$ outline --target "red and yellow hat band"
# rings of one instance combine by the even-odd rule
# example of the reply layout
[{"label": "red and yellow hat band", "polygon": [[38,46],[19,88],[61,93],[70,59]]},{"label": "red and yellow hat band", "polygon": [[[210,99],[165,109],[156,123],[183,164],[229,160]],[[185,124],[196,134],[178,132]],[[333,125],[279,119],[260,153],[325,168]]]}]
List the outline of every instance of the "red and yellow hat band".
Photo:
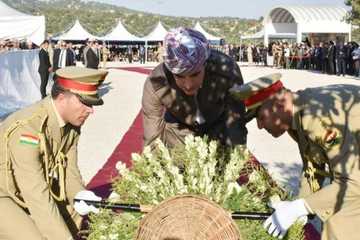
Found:
[{"label": "red and yellow hat band", "polygon": [[97,85],[80,83],[80,82],[69,79],[58,77],[57,80],[58,84],[65,89],[69,90],[75,93],[89,95],[93,95],[97,93]]},{"label": "red and yellow hat band", "polygon": [[246,107],[249,107],[263,101],[283,88],[283,85],[281,81],[280,80],[276,82],[268,87],[261,90],[247,99],[244,100],[244,103]]}]

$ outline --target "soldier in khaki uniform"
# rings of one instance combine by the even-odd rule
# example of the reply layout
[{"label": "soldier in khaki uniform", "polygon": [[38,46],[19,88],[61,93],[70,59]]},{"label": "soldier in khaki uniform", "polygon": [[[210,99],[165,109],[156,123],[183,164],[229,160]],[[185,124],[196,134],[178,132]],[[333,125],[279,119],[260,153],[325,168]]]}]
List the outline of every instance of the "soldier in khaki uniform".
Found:
[{"label": "soldier in khaki uniform", "polygon": [[[258,127],[266,129],[273,137],[278,137],[287,131],[292,138],[298,143],[304,166],[303,170],[304,176],[301,187],[300,198],[292,202],[282,201],[274,206],[275,210],[274,214],[268,218],[264,225],[272,235],[282,237],[286,234],[287,229],[298,219],[312,213],[316,214],[323,222],[322,240],[352,240],[359,239],[358,226],[360,226],[360,110],[360,87],[352,85],[333,85],[307,89],[296,92],[291,92],[283,87],[280,78],[281,74],[273,74],[253,81],[243,86],[233,88],[232,92],[235,98],[244,101],[250,115],[256,116]],[[331,184],[324,184],[324,178],[330,178]]]},{"label": "soldier in khaki uniform", "polygon": [[144,121],[144,139],[145,145],[151,144],[155,139],[160,138],[167,146],[172,147],[183,142],[186,135],[191,134],[201,136],[207,134],[210,138],[220,140],[223,144],[234,145],[246,143],[247,131],[245,127],[244,115],[245,111],[244,105],[236,103],[229,96],[228,91],[235,83],[242,84],[243,80],[239,67],[233,59],[217,51],[209,49],[207,39],[199,32],[191,29],[179,28],[169,32],[165,39],[165,62],[158,65],[149,76],[145,83],[143,92],[142,105]]},{"label": "soldier in khaki uniform", "polygon": [[107,48],[105,43],[104,41],[101,48],[102,60],[102,68],[106,69],[106,64],[110,54],[110,50]]},{"label": "soldier in khaki uniform", "polygon": [[36,103],[9,116],[0,127],[0,212],[3,220],[0,225],[0,239],[15,240],[21,239],[34,240],[44,239],[59,240],[66,240],[75,238],[81,218],[78,213],[83,215],[97,210],[83,202],[73,203],[75,196],[82,198],[90,195],[89,199],[100,200],[93,192],[85,190],[77,164],[77,146],[80,134],[80,128],[87,118],[93,112],[92,105],[99,105],[103,103],[97,92],[98,83],[104,79],[108,72],[76,67],[67,67],[57,71],[57,79],[52,89],[51,95]]}]

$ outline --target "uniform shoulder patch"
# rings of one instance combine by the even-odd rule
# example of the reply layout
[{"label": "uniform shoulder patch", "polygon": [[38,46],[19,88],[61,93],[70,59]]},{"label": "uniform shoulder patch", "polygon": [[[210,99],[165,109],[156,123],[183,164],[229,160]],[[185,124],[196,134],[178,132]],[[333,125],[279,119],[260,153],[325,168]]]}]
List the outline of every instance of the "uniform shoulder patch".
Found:
[{"label": "uniform shoulder patch", "polygon": [[39,145],[39,137],[36,136],[32,134],[21,134],[19,142],[21,144],[23,144],[37,146]]}]

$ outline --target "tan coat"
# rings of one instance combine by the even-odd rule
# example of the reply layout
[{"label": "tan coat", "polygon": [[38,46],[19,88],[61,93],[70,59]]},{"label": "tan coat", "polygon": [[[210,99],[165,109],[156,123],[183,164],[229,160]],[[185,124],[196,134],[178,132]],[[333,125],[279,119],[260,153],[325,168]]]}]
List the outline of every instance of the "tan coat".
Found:
[{"label": "tan coat", "polygon": [[[156,138],[160,138],[167,146],[171,147],[183,142],[184,138],[187,134],[202,135],[206,134],[212,138],[218,139],[224,143],[230,145],[245,144],[247,132],[243,118],[245,110],[243,104],[236,103],[230,97],[228,90],[235,84],[243,84],[243,79],[239,67],[231,58],[222,53],[216,51],[212,51],[210,56],[206,63],[204,81],[202,86],[198,92],[197,97],[185,95],[177,86],[171,72],[166,68],[165,64],[161,64],[156,67],[145,82],[142,101],[142,105],[144,120],[144,141],[145,145],[151,144]],[[199,110],[205,122],[199,125],[196,120],[197,110]]]},{"label": "tan coat", "polygon": [[[15,229],[12,225],[20,225],[15,218],[19,217],[20,222],[27,222],[19,205],[27,209],[35,227],[30,226],[19,226],[19,231],[27,237],[22,239],[30,239],[37,234],[42,234],[35,239],[70,239],[75,225],[71,217],[76,218],[72,211],[66,211],[66,207],[71,208],[75,194],[84,189],[84,187],[77,164],[77,147],[80,129],[67,124],[61,129],[50,96],[35,104],[11,115],[3,122],[0,128],[0,208],[6,208],[8,216],[2,216],[10,221],[7,228],[0,227],[0,236],[9,235],[7,239],[11,239],[12,234],[19,234],[21,233],[13,233],[8,229]],[[27,138],[30,134],[36,140],[30,144]],[[28,233],[20,229],[31,229]],[[33,236],[30,232],[38,232]],[[18,235],[18,240],[22,238]]]},{"label": "tan coat", "polygon": [[[333,85],[331,86],[309,89],[294,94],[295,103],[294,130],[288,131],[298,143],[304,164],[304,175],[307,179],[311,191],[303,191],[302,194],[311,209],[325,222],[322,239],[352,240],[359,239],[358,225],[360,226],[360,143],[360,87],[349,85]],[[324,177],[331,177],[331,184],[323,186]]]}]

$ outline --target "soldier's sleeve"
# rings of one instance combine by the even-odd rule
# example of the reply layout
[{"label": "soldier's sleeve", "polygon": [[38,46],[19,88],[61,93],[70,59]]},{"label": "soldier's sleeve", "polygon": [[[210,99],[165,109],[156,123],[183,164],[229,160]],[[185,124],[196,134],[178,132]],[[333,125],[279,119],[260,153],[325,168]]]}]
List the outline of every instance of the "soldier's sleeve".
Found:
[{"label": "soldier's sleeve", "polygon": [[179,129],[178,123],[169,123],[164,120],[164,116],[166,109],[162,104],[159,98],[155,93],[154,89],[149,79],[147,79],[145,83],[143,91],[142,104],[143,117],[144,135],[144,146],[150,145],[158,138],[163,141],[164,144],[170,147],[174,146],[177,144],[182,143],[185,136],[191,133],[189,129]]},{"label": "soldier's sleeve", "polygon": [[[360,195],[360,179],[359,158],[360,154],[359,150],[359,146],[356,140],[356,134],[352,133],[349,129],[341,130],[337,129],[333,129],[327,132],[323,132],[317,137],[321,142],[317,143],[326,151],[327,156],[329,157],[330,167],[334,178],[331,184],[324,187],[318,191],[306,197],[305,200],[313,211],[324,221],[325,221],[338,211],[350,205],[355,200],[359,199]],[[333,138],[330,138],[326,141],[324,140],[330,133],[335,133]]]},{"label": "soldier's sleeve", "polygon": [[79,135],[77,135],[70,149],[66,155],[67,159],[66,178],[66,193],[68,201],[72,204],[73,204],[73,200],[76,194],[80,191],[85,189],[85,188],[80,172],[78,165],[78,154],[77,149],[78,145]]},{"label": "soldier's sleeve", "polygon": [[[227,136],[226,143],[231,146],[242,144],[240,145],[246,144],[247,138],[247,131],[245,117],[245,106],[242,102],[236,101],[231,97],[228,92],[226,97],[227,105],[227,113],[226,126]],[[232,79],[230,79],[231,83],[230,89],[234,84],[243,85],[243,78],[239,67],[237,63],[233,61],[232,73],[230,75]]]},{"label": "soldier's sleeve", "polygon": [[45,238],[56,240],[71,239],[71,234],[60,213],[57,205],[50,194],[49,188],[44,176],[44,171],[39,148],[41,143],[37,132],[24,127],[17,130],[11,137],[9,141],[9,153],[12,160],[12,164],[15,180],[22,196],[33,220],[36,225]]}]

